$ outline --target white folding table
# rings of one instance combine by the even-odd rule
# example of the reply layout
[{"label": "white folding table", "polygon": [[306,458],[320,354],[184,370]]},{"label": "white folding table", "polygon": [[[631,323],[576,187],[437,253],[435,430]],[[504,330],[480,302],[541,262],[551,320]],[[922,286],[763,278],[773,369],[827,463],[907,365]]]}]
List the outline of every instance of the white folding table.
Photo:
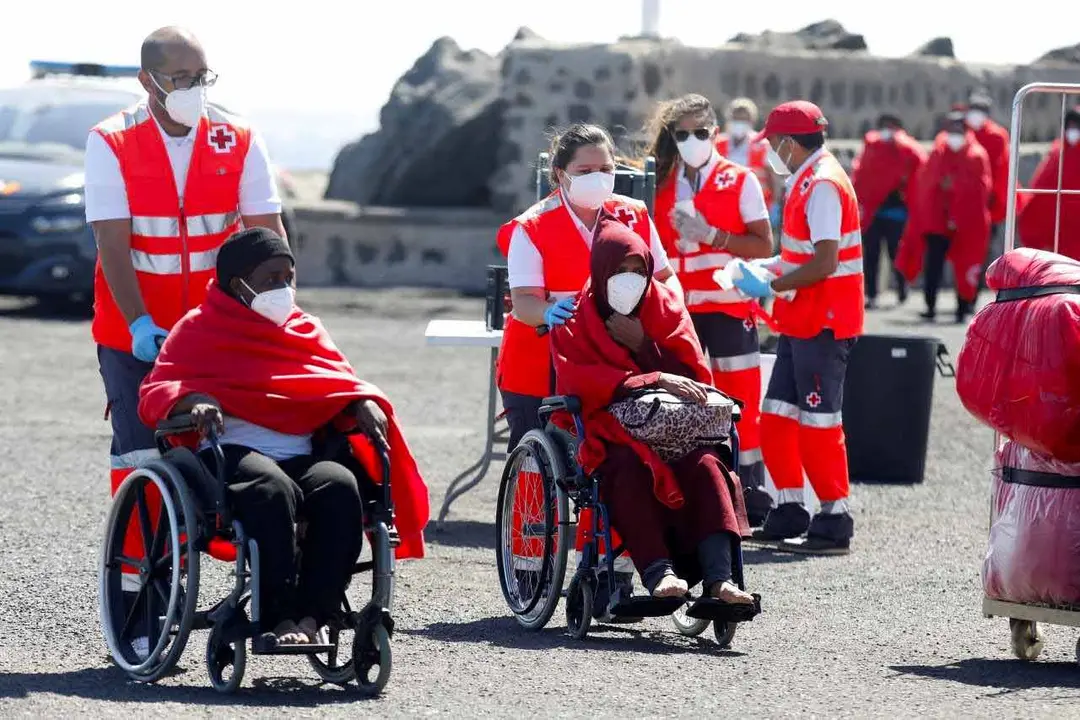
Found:
[{"label": "white folding table", "polygon": [[496,443],[506,439],[506,432],[496,430],[501,414],[497,412],[496,362],[502,335],[502,330],[489,330],[483,320],[436,319],[429,322],[425,332],[426,345],[436,347],[469,347],[488,348],[490,352],[487,419],[483,453],[478,461],[458,475],[447,488],[437,520],[437,528],[441,528],[452,502],[476,486],[486,475],[494,459],[505,459],[507,453],[495,451]]}]

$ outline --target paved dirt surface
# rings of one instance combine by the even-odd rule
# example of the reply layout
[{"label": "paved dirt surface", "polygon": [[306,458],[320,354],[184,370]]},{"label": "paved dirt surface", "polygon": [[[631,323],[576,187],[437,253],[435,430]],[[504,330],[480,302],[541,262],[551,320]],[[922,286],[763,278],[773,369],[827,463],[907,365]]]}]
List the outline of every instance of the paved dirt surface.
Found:
[{"label": "paved dirt surface", "polygon": [[[249,657],[245,684],[234,698],[219,697],[209,686],[203,659],[206,633],[195,633],[175,674],[154,686],[133,685],[109,663],[98,621],[95,565],[108,501],[107,457],[110,431],[87,320],[48,318],[15,303],[0,304],[0,473],[5,487],[0,506],[0,715],[33,717],[218,715],[239,716],[601,716],[1040,717],[1075,714],[1080,678],[1073,656],[1077,632],[1048,626],[1046,650],[1038,662],[1027,664],[1011,659],[1007,620],[981,617],[980,567],[986,538],[990,434],[962,410],[951,380],[937,379],[926,482],[918,486],[856,486],[852,492],[857,535],[851,557],[809,560],[748,551],[751,588],[762,593],[766,613],[740,628],[731,651],[719,651],[710,632],[695,640],[677,635],[668,619],[594,631],[584,643],[566,637],[562,604],[547,629],[535,635],[521,630],[509,615],[498,587],[493,526],[498,470],[454,506],[445,533],[429,532],[429,558],[399,565],[393,674],[384,697],[369,702],[350,692],[319,684],[304,659]],[[487,381],[484,349],[425,348],[423,327],[433,317],[481,318],[483,301],[425,292],[304,291],[300,302],[321,316],[360,372],[391,394],[431,490],[433,518],[448,482],[480,453]],[[914,319],[921,300],[899,310],[886,309],[871,316],[869,332],[924,334]],[[204,560],[203,604],[215,599],[225,575]],[[932,329],[956,356],[963,339],[962,329],[942,321]]]}]

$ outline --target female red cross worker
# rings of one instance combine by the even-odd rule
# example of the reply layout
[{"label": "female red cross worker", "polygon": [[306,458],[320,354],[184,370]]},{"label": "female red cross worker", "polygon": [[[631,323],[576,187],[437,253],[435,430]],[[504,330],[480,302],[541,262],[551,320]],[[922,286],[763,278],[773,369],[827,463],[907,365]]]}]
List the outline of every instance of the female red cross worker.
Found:
[{"label": "female red cross worker", "polygon": [[[761,434],[764,463],[778,490],[778,503],[754,537],[779,543],[779,549],[824,554],[847,554],[854,525],[848,510],[849,479],[841,411],[844,380],[849,351],[864,328],[864,293],[859,209],[856,195],[845,171],[824,144],[827,122],[818,106],[806,101],[792,101],[775,107],[758,137],[768,138],[770,163],[777,174],[788,175],[780,258],[765,264],[753,266],[732,280],[743,293],[760,299],[776,296],[773,313],[780,335],[777,357],[762,409]],[[822,504],[812,520],[803,503],[803,470]]]}]

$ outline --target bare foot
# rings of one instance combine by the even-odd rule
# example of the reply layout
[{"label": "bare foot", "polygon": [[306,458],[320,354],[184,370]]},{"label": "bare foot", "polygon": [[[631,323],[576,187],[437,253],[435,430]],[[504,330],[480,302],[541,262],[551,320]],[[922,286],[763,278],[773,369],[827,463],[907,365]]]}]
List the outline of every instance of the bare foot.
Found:
[{"label": "bare foot", "polygon": [[738,588],[735,584],[730,581],[726,581],[721,583],[714,583],[711,589],[710,596],[727,603],[740,604],[753,604],[754,600],[752,595]]},{"label": "bare foot", "polygon": [[273,631],[279,645],[286,645],[309,644],[308,636],[291,620],[285,620],[278,624]]},{"label": "bare foot", "polygon": [[302,619],[298,624],[298,628],[300,632],[304,633],[310,643],[317,644],[325,641],[320,636],[320,629],[313,617],[307,616]]},{"label": "bare foot", "polygon": [[688,591],[688,584],[683,580],[674,575],[664,575],[652,592],[653,597],[683,597]]}]

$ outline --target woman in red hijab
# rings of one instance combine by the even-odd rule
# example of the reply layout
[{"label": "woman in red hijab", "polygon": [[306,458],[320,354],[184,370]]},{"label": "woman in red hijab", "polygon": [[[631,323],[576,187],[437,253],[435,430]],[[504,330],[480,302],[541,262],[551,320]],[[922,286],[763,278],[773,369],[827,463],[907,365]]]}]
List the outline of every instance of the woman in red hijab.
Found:
[{"label": "woman in red hijab", "polygon": [[639,236],[615,219],[605,216],[600,221],[591,254],[591,275],[579,297],[577,314],[551,333],[557,393],[579,397],[586,436],[578,457],[587,473],[598,472],[601,477],[601,497],[608,509],[612,528],[619,533],[646,587],[654,597],[681,596],[689,590],[685,577],[700,575],[708,594],[728,603],[753,603],[752,597],[732,582],[732,555],[737,543],[749,533],[740,483],[724,466],[713,448],[701,448],[669,466],[649,447],[631,438],[605,408],[636,389],[654,386],[688,399],[703,402],[712,376],[685,306],[675,292],[653,279],[652,254]]},{"label": "woman in red hijab", "polygon": [[[285,240],[265,228],[252,228],[233,235],[217,255],[217,281],[211,283],[205,302],[174,325],[140,391],[139,416],[151,428],[170,416],[192,414],[202,437],[198,450],[209,468],[215,466],[204,436],[214,425],[224,452],[229,504],[246,531],[258,543],[262,633],[254,642],[260,648],[316,642],[320,627],[340,608],[341,598],[362,546],[363,515],[358,478],[390,483],[400,541],[397,557],[423,557],[423,529],[428,519],[428,494],[388,400],[379,389],[359,379],[318,319],[294,306],[294,260]],[[342,431],[358,427],[390,451],[390,478],[385,478],[363,435],[349,435],[349,443],[329,443],[331,425]],[[301,512],[307,526],[299,545],[294,528]],[[298,565],[295,556],[298,545],[303,559]]]}]

